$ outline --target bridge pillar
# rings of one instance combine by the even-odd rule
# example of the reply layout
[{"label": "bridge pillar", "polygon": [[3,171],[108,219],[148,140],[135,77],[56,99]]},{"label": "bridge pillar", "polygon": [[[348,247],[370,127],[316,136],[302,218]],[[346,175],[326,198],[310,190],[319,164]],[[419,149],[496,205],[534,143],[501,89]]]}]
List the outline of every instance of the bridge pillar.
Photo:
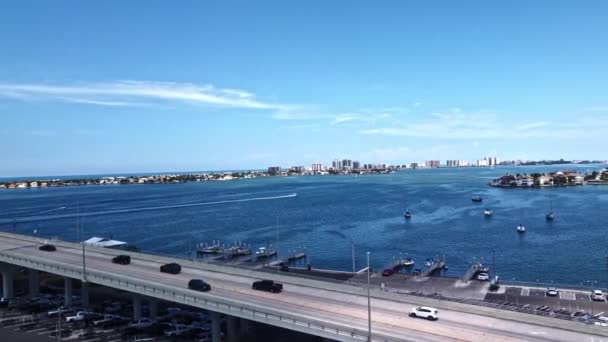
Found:
[{"label": "bridge pillar", "polygon": [[84,308],[88,308],[90,304],[89,295],[89,283],[85,281],[83,282],[81,282],[81,299],[82,305]]},{"label": "bridge pillar", "polygon": [[220,314],[216,312],[210,311],[210,316],[212,323],[212,327],[211,331],[212,335],[212,342],[221,342],[220,319]]},{"label": "bridge pillar", "polygon": [[72,304],[73,292],[73,285],[72,278],[66,277],[64,277],[64,306],[69,308]]},{"label": "bridge pillar", "polygon": [[29,276],[29,295],[33,297],[38,295],[39,293],[39,271],[34,269],[30,269],[28,270]]},{"label": "bridge pillar", "polygon": [[249,332],[249,320],[242,318],[241,317],[239,324],[239,334],[240,336],[244,336],[248,334]]},{"label": "bridge pillar", "polygon": [[141,319],[142,313],[142,299],[140,295],[135,294],[134,296],[133,294],[133,320],[137,320]]},{"label": "bridge pillar", "polygon": [[227,342],[235,342],[239,340],[239,334],[240,332],[238,328],[239,320],[237,317],[231,316],[226,316],[227,324],[226,331],[227,329],[226,334]]},{"label": "bridge pillar", "polygon": [[3,289],[3,297],[8,298],[12,298],[14,295],[13,284],[14,286],[14,274],[12,270],[7,269],[2,271]]},{"label": "bridge pillar", "polygon": [[150,314],[150,318],[156,318],[158,315],[158,300],[154,298],[149,298],[148,301],[149,308]]}]

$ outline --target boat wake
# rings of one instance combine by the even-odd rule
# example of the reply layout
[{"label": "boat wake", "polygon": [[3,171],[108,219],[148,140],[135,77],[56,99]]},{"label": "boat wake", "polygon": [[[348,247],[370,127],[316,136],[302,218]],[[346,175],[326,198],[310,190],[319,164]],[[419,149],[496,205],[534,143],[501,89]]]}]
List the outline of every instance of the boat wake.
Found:
[{"label": "boat wake", "polygon": [[[0,224],[5,223],[12,223],[31,222],[53,220],[77,217],[85,217],[120,214],[138,212],[170,209],[191,207],[226,204],[233,203],[276,200],[296,197],[298,193],[290,193],[290,194],[266,197],[257,197],[217,201],[188,203],[171,205],[167,205],[143,207],[129,208],[111,210],[88,212],[59,214],[51,215],[46,215],[19,217],[7,219],[0,219]],[[54,211],[60,209],[54,209],[46,212]]]}]

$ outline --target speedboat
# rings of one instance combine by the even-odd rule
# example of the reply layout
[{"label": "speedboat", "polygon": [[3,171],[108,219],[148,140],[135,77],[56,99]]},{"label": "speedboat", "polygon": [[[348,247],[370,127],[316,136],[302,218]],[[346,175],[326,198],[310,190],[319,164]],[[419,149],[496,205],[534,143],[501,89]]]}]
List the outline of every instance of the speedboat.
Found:
[{"label": "speedboat", "polygon": [[484,216],[488,217],[491,216],[492,216],[493,212],[491,209],[486,208],[484,211]]},{"label": "speedboat", "polygon": [[549,211],[546,215],[546,217],[545,215],[547,221],[553,221],[555,218],[555,213],[553,211]]},{"label": "speedboat", "polygon": [[474,195],[472,198],[472,201],[475,202],[481,202],[483,201],[482,197],[478,195]]},{"label": "speedboat", "polygon": [[517,226],[516,230],[520,233],[522,233],[526,231],[526,228],[522,225],[521,224]]},{"label": "speedboat", "polygon": [[269,249],[265,247],[261,247],[255,252],[256,258],[266,258],[275,255],[277,252],[275,250]]},{"label": "speedboat", "polygon": [[404,218],[406,219],[410,219],[412,215],[411,214],[407,209],[404,213]]},{"label": "speedboat", "polygon": [[407,258],[406,259],[402,260],[401,264],[405,267],[413,266],[415,263],[412,258]]}]

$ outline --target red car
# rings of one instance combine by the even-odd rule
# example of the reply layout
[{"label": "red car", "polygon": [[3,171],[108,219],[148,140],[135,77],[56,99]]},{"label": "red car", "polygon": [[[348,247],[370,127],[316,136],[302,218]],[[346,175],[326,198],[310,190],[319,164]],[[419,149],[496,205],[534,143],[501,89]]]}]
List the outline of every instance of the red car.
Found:
[{"label": "red car", "polygon": [[393,269],[385,269],[384,271],[383,269],[382,276],[386,277],[389,276],[390,276],[394,274],[395,274],[395,270]]}]

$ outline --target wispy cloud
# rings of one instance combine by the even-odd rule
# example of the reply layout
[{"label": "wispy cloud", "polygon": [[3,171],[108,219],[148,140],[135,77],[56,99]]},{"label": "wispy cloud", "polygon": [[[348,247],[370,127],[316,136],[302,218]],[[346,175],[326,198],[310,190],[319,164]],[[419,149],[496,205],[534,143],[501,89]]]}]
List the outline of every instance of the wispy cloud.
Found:
[{"label": "wispy cloud", "polygon": [[446,113],[433,113],[411,122],[401,122],[396,125],[363,129],[358,132],[365,135],[374,135],[450,139],[475,139],[494,138],[501,139],[546,138],[568,138],[600,136],[608,129],[608,122],[604,120],[587,118],[579,118],[564,122],[532,121],[517,121],[490,113],[478,113],[468,114],[456,109]]},{"label": "wispy cloud", "polygon": [[143,100],[164,101],[212,106],[256,109],[280,110],[290,107],[286,105],[262,101],[257,99],[254,94],[240,89],[222,88],[217,88],[212,85],[198,85],[190,83],[136,81],[118,81],[109,83],[96,83],[61,85],[33,84],[22,84],[0,83],[0,96],[16,98],[22,100],[50,100],[92,104],[106,106],[126,106],[136,104]]}]

